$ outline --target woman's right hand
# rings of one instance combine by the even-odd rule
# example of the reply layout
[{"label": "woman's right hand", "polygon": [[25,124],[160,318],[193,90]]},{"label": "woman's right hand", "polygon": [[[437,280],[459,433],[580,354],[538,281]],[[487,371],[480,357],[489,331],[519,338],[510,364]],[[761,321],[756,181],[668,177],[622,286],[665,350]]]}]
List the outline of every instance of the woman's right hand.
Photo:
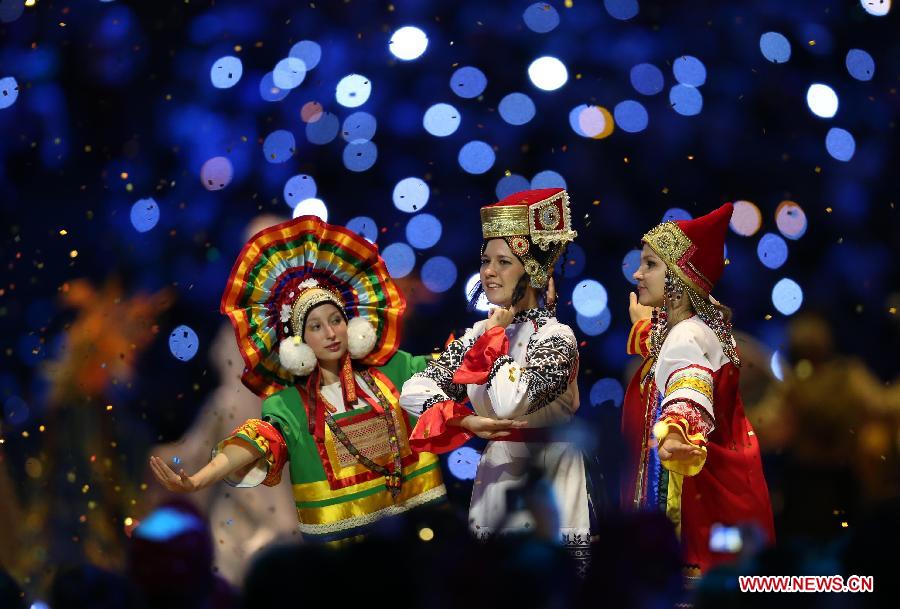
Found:
[{"label": "woman's right hand", "polygon": [[150,456],[150,467],[154,475],[161,484],[168,490],[174,492],[186,493],[193,492],[199,489],[197,485],[186,473],[182,468],[178,474],[173,470],[159,457]]},{"label": "woman's right hand", "polygon": [[481,438],[490,440],[497,439],[510,435],[509,430],[522,428],[527,426],[527,421],[507,419],[493,419],[476,415],[470,415],[465,417],[461,420],[459,425],[465,429]]},{"label": "woman's right hand", "polygon": [[629,313],[632,324],[633,324],[642,319],[649,319],[652,315],[653,308],[639,303],[635,292],[630,292],[629,297]]}]

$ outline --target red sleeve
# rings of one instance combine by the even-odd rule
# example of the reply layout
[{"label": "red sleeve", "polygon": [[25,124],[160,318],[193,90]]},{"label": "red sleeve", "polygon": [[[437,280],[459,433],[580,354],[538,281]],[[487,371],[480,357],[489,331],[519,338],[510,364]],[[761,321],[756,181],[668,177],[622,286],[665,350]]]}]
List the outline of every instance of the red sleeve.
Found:
[{"label": "red sleeve", "polygon": [[469,409],[451,400],[446,400],[430,407],[419,417],[416,425],[409,438],[409,445],[416,452],[429,452],[437,454],[445,453],[461,446],[474,436],[458,425],[450,425],[451,421],[461,419],[472,414]]},{"label": "red sleeve", "polygon": [[640,355],[645,358],[649,356],[649,340],[651,325],[650,319],[641,319],[633,324],[628,339],[626,351],[630,355]]},{"label": "red sleeve", "polygon": [[475,384],[484,384],[487,380],[494,362],[501,356],[508,354],[509,346],[509,341],[504,328],[497,325],[486,332],[471,346],[466,354],[462,363],[454,375],[453,382],[460,385]]}]

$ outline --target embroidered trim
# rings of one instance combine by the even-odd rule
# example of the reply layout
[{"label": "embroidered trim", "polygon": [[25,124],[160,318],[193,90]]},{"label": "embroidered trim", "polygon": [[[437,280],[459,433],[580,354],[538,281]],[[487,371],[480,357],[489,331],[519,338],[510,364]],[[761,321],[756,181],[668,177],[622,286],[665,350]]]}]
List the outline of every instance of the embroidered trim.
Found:
[{"label": "embroidered trim", "polygon": [[466,396],[466,387],[452,382],[453,376],[462,363],[466,353],[475,340],[469,340],[467,345],[462,338],[452,341],[438,358],[429,361],[425,370],[413,376],[431,379],[452,401],[462,402]]},{"label": "embroidered trim", "polygon": [[697,365],[692,365],[673,371],[670,375],[666,383],[665,396],[669,397],[675,392],[681,389],[687,389],[695,391],[704,397],[711,403],[713,402],[713,376],[710,370],[704,367]]},{"label": "embroidered trim", "polygon": [[435,405],[442,403],[448,400],[448,398],[442,395],[435,395],[423,401],[422,408],[422,413],[423,413]]},{"label": "embroidered trim", "polygon": [[704,407],[695,401],[684,398],[675,398],[662,404],[663,411],[659,421],[669,424],[678,424],[683,421],[686,426],[683,430],[688,441],[697,444],[705,444],[709,435],[715,429],[715,424]]},{"label": "embroidered trim", "polygon": [[546,322],[555,317],[555,306],[551,307],[539,307],[517,312],[512,321],[513,325],[527,321],[532,321],[537,323],[536,330],[546,324]]},{"label": "embroidered trim", "polygon": [[[502,355],[496,359],[492,365],[488,378],[485,384],[485,390],[490,390],[492,383],[500,368],[507,364],[516,364],[515,360],[508,355]],[[515,382],[512,371],[510,374],[510,381]]]},{"label": "embroidered trim", "polygon": [[298,530],[302,533],[313,535],[322,535],[334,533],[367,525],[389,516],[393,516],[438,499],[446,495],[446,487],[442,484],[429,490],[414,496],[402,503],[392,505],[375,512],[345,519],[330,524],[312,524],[298,523]]}]

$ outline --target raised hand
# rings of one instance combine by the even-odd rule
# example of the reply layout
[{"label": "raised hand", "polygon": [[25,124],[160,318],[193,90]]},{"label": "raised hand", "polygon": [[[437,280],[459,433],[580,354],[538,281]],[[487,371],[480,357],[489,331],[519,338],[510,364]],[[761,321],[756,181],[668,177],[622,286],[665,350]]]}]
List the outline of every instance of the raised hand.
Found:
[{"label": "raised hand", "polygon": [[630,292],[629,297],[629,313],[632,324],[642,319],[649,319],[652,314],[653,308],[639,303],[635,292]]},{"label": "raised hand", "polygon": [[492,329],[494,327],[501,327],[506,328],[511,323],[516,312],[515,306],[511,306],[508,308],[492,308],[489,312],[487,323],[485,327],[485,331]]},{"label": "raised hand", "polygon": [[557,295],[554,278],[550,276],[548,282],[544,296],[544,300],[546,308],[551,308],[555,306],[557,301]]}]

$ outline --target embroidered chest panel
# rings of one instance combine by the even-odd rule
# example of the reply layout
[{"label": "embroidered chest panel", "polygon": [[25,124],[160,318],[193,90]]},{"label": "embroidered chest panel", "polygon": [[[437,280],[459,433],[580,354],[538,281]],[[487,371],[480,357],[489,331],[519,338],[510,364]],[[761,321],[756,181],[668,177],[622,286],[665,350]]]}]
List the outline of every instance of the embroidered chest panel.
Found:
[{"label": "embroidered chest panel", "polygon": [[[388,426],[383,417],[376,417],[340,426],[355,447],[365,456],[378,463],[384,464],[390,456],[390,445],[388,435]],[[335,449],[338,465],[340,469],[356,464],[357,460],[341,442],[335,442]]]}]

